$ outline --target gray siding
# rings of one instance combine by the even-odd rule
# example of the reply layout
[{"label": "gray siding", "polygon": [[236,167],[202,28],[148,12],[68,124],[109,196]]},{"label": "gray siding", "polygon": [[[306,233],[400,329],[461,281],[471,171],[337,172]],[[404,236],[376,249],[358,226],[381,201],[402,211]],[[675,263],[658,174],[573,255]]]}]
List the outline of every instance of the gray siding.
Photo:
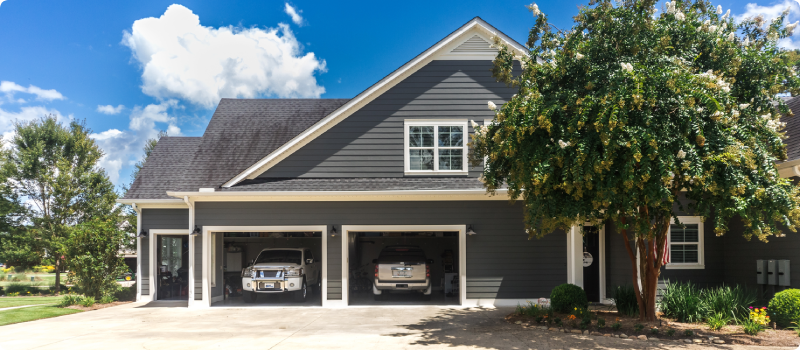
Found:
[{"label": "gray siding", "polygon": [[504,201],[493,201],[455,202],[440,202],[200,202],[196,204],[197,225],[228,226],[304,225],[326,225],[335,224],[340,235],[328,239],[328,284],[329,299],[341,298],[341,224],[352,225],[436,225],[473,224],[478,235],[467,237],[467,298],[520,298],[547,297],[554,286],[566,282],[566,236],[555,233],[539,240],[528,240],[523,228],[523,213],[521,204],[512,205]]},{"label": "gray siding", "polygon": [[[341,260],[342,258],[341,225],[333,225],[339,234],[335,237],[328,236],[327,245],[327,283],[327,300],[342,300],[342,265]],[[326,235],[330,233],[322,233]]]},{"label": "gray siding", "polygon": [[[184,229],[188,228],[188,209],[142,209],[141,229],[149,231],[151,229]],[[141,262],[142,269],[141,274],[142,287],[141,291],[142,295],[150,295],[151,289],[149,284],[150,270],[149,260],[150,258],[149,246],[150,234],[148,237],[141,240],[141,251],[139,255]]]},{"label": "gray siding", "polygon": [[[404,177],[403,161],[404,119],[470,119],[480,123],[485,119],[491,119],[494,113],[487,109],[487,101],[493,101],[499,105],[508,100],[518,90],[495,81],[490,72],[492,61],[433,61],[401,82],[373,101],[260,176],[261,177]],[[470,168],[470,176],[478,177],[480,168]]]},{"label": "gray siding", "polygon": [[[781,260],[785,259],[790,260],[790,278],[791,288],[800,288],[800,250],[800,234],[784,230],[786,237],[770,237],[767,243],[761,242],[755,237],[748,241],[743,237],[743,225],[737,217],[729,226],[731,230],[724,235],[725,248],[724,255],[725,262],[724,275],[726,283],[743,285],[753,288],[760,288],[756,281],[756,260]],[[773,287],[768,287],[771,292]]]},{"label": "gray siding", "polygon": [[200,236],[196,236],[193,238],[189,237],[194,240],[194,296],[195,300],[202,300],[202,240]]}]

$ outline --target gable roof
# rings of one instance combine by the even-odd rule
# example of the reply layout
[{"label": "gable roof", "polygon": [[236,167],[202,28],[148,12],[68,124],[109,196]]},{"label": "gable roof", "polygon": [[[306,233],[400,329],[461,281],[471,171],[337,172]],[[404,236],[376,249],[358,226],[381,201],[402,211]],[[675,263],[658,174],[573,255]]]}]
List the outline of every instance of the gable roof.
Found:
[{"label": "gable roof", "polygon": [[347,102],[347,99],[222,99],[202,137],[165,137],[160,140],[124,199],[153,199],[171,198],[166,191],[187,190],[196,191],[200,188],[207,187],[215,188],[263,157]]},{"label": "gable roof", "polygon": [[[230,179],[225,180],[223,187],[230,187],[248,179],[253,179],[328,130],[385,92],[389,89],[439,56],[445,59],[452,59],[452,51],[464,44],[473,45],[481,44],[474,38],[485,40],[490,39],[496,35],[513,50],[519,55],[527,55],[527,49],[480,18],[475,17],[464,25],[444,38],[422,53],[364,91],[332,113],[319,121],[281,146],[268,153],[262,153],[262,157]],[[492,51],[483,54],[493,55]]]}]

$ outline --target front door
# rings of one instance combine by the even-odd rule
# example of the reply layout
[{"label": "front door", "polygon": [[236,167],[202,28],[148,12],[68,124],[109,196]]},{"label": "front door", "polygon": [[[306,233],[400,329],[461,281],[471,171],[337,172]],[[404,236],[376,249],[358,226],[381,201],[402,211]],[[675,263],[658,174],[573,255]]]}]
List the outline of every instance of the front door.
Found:
[{"label": "front door", "polygon": [[583,277],[584,289],[587,295],[589,302],[600,302],[599,287],[600,276],[599,261],[599,245],[600,239],[598,227],[592,226],[584,226],[583,245]]},{"label": "front door", "polygon": [[157,250],[156,291],[158,300],[188,300],[188,277],[189,255],[189,243],[188,235],[157,235]]}]

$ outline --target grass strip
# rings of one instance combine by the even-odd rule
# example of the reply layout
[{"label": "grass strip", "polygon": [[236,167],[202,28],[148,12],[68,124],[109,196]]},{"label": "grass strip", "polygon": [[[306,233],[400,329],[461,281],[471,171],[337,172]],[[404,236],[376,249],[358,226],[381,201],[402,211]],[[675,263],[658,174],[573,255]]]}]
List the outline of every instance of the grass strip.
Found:
[{"label": "grass strip", "polygon": [[61,308],[54,306],[36,306],[32,307],[0,311],[0,326],[11,324],[36,320],[55,317],[70,314],[77,313],[83,311],[66,308]]},{"label": "grass strip", "polygon": [[30,305],[48,304],[52,304],[60,302],[64,298],[59,296],[53,296],[49,297],[4,297],[0,298],[0,308],[5,308],[10,307]]}]

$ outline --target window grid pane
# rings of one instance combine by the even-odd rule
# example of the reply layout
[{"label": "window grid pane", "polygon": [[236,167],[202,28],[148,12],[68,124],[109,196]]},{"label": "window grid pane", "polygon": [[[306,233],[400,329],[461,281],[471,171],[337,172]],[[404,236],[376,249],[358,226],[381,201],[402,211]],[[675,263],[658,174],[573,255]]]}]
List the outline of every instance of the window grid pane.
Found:
[{"label": "window grid pane", "polygon": [[672,244],[670,252],[671,254],[671,263],[698,263],[699,259],[698,244]]},{"label": "window grid pane", "polygon": [[[464,171],[464,163],[463,159],[464,153],[464,126],[409,126],[408,130],[409,134],[408,144],[409,150],[409,170],[426,171]],[[435,138],[439,141],[434,142]]]},{"label": "window grid pane", "polygon": [[463,147],[463,131],[461,126],[438,126],[438,143],[439,147]]},{"label": "window grid pane", "polygon": [[699,229],[698,224],[685,224],[684,227],[680,225],[674,225],[674,224],[670,226],[670,241],[673,243],[699,243]]},{"label": "window grid pane", "polygon": [[412,149],[409,156],[410,168],[412,170],[433,170],[433,162],[434,154],[432,149]]},{"label": "window grid pane", "polygon": [[463,149],[439,149],[439,170],[463,170]]},{"label": "window grid pane", "polygon": [[434,147],[434,128],[431,126],[409,126],[409,147]]}]

